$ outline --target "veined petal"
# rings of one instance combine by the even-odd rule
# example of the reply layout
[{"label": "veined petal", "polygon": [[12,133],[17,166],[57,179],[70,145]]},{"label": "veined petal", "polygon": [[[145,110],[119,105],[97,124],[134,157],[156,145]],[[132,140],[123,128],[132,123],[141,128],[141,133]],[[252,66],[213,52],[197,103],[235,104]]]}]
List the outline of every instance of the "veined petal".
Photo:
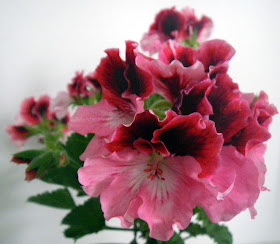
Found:
[{"label": "veined petal", "polygon": [[80,134],[85,135],[90,133],[94,133],[100,136],[105,137],[111,135],[118,126],[122,124],[128,124],[132,122],[134,118],[136,110],[134,111],[135,107],[131,104],[127,103],[127,110],[124,111],[111,105],[105,100],[101,101],[101,102],[94,105],[84,106],[80,106],[72,117],[69,123],[70,129]]}]

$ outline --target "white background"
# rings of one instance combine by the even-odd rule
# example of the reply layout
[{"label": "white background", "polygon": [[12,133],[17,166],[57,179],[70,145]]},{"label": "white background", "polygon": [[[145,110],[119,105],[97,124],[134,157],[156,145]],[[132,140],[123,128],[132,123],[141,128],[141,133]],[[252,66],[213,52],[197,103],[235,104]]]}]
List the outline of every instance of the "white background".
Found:
[{"label": "white background", "polygon": [[[46,94],[53,96],[59,91],[64,89],[77,70],[93,71],[107,48],[118,47],[123,50],[125,39],[139,41],[152,22],[156,13],[161,9],[173,6],[180,8],[188,6],[196,9],[197,15],[205,14],[213,19],[215,27],[212,38],[225,39],[234,46],[237,52],[230,64],[229,73],[240,86],[241,91],[257,93],[264,89],[270,97],[270,101],[280,108],[279,82],[280,50],[280,1],[240,1],[230,1],[222,0],[204,1],[200,0],[170,1],[165,0],[157,1],[146,0],[138,1],[131,0],[123,1],[51,0],[38,1],[0,0],[0,129],[0,168],[0,243],[7,244],[47,244],[54,243],[71,244],[72,240],[64,238],[62,232],[66,227],[60,225],[60,221],[67,211],[53,209],[26,202],[27,197],[56,187],[43,184],[37,181],[23,182],[25,166],[18,166],[9,162],[11,154],[18,150],[12,145],[4,131],[5,125],[13,123],[21,102],[25,97]],[[258,215],[255,220],[251,220],[248,211],[242,213],[227,224],[232,232],[235,244],[280,243],[280,184],[279,147],[280,143],[279,116],[275,116],[271,129],[272,139],[267,143],[268,149],[265,156],[268,170],[265,184],[271,191],[262,193],[256,205]],[[131,235],[105,231],[97,235],[91,235],[81,239],[76,243],[128,243]],[[199,239],[190,243],[212,243],[207,239]]]}]

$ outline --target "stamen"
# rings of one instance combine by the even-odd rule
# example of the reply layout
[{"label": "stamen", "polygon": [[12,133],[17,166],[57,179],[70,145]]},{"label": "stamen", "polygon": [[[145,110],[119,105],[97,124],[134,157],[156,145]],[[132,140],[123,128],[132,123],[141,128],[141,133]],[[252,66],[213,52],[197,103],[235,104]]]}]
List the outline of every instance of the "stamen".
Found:
[{"label": "stamen", "polygon": [[157,178],[159,180],[164,180],[166,179],[162,177],[163,173],[163,170],[159,168],[159,163],[153,164],[150,163],[146,165],[149,167],[145,169],[144,170],[145,173],[149,173],[150,174],[146,177],[149,179],[154,180]]}]

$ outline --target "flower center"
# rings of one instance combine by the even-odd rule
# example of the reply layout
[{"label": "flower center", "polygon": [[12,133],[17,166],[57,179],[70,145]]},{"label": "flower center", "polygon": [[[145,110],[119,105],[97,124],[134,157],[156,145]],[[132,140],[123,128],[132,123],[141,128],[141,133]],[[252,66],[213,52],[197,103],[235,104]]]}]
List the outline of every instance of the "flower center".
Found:
[{"label": "flower center", "polygon": [[149,174],[148,175],[147,178],[153,180],[155,180],[157,178],[159,180],[163,180],[164,182],[165,178],[162,177],[163,173],[162,169],[160,169],[159,163],[155,163],[155,164],[150,163],[146,165],[149,166],[143,171]]}]

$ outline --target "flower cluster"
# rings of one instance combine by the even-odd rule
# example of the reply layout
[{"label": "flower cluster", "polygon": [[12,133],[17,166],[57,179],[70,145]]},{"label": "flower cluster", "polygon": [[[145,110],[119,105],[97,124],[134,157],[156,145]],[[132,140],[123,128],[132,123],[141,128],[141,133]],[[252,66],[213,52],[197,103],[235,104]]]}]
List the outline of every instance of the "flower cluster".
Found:
[{"label": "flower cluster", "polygon": [[[12,140],[23,143],[30,135],[43,134],[47,150],[43,152],[27,152],[12,158],[13,162],[32,164],[26,172],[26,179],[30,180],[38,176],[37,153],[44,159],[59,157],[57,167],[65,166],[65,159],[73,168],[64,172],[69,176],[74,168],[85,193],[94,198],[99,197],[105,219],[119,218],[123,227],[128,228],[136,224],[135,220],[140,219],[147,223],[150,231],[150,237],[167,242],[174,234],[174,225],[183,230],[189,226],[196,207],[203,209],[213,224],[229,220],[248,208],[253,219],[257,213],[254,207],[261,191],[266,190],[264,183],[266,168],[263,157],[266,149],[265,143],[270,137],[269,126],[277,110],[269,101],[264,91],[257,95],[241,92],[228,73],[229,63],[235,52],[234,48],[224,40],[208,40],[213,26],[212,20],[205,16],[199,19],[192,9],[177,10],[173,7],[159,12],[149,30],[143,37],[141,44],[143,50],[156,55],[149,57],[141,53],[136,42],[126,40],[126,50],[125,61],[119,56],[119,49],[108,49],[95,71],[87,75],[82,72],[77,72],[66,92],[60,92],[56,98],[51,100],[48,96],[42,96],[36,101],[33,97],[27,99],[22,103],[19,124],[6,128]],[[64,181],[52,175],[47,180],[79,190],[80,186],[68,179]],[[81,136],[70,137],[65,146],[62,141],[68,128]],[[70,117],[68,110],[70,106],[78,106],[74,114]],[[85,140],[91,139],[81,151],[78,148]],[[79,159],[75,158],[75,149],[79,154],[80,158],[84,163],[82,168]],[[86,231],[82,229],[79,237],[87,233],[90,228],[86,225]],[[73,215],[77,214],[80,209],[75,209]],[[44,166],[40,175],[48,168]],[[67,217],[64,223],[69,224]]]},{"label": "flower cluster", "polygon": [[211,19],[206,16],[202,16],[201,19],[197,18],[193,9],[187,8],[180,11],[176,10],[173,6],[173,8],[163,10],[158,13],[153,24],[150,27],[149,31],[144,36],[141,42],[143,50],[147,51],[151,54],[158,52],[167,41],[171,39],[180,42],[184,41],[186,44],[190,44],[196,47],[198,43],[197,42],[201,43],[205,41],[210,35],[213,27],[213,23]]},{"label": "flower cluster", "polygon": [[34,97],[31,97],[24,100],[21,105],[19,116],[18,116],[16,125],[9,125],[6,129],[9,134],[12,141],[18,146],[22,146],[25,141],[31,136],[39,133],[41,127],[47,123],[49,128],[56,127],[58,123],[62,125],[67,125],[70,115],[66,113],[61,118],[56,111],[52,111],[51,106],[51,98],[47,95],[43,95],[36,101]]},{"label": "flower cluster", "polygon": [[123,227],[129,228],[137,217],[148,223],[151,237],[165,241],[172,237],[174,223],[181,229],[187,228],[193,215],[193,209],[198,206],[204,209],[212,222],[228,221],[243,210],[249,209],[253,218],[256,214],[254,205],[264,184],[265,167],[263,156],[265,149],[264,142],[271,138],[268,129],[272,116],[277,113],[276,107],[268,103],[267,96],[263,91],[258,96],[242,93],[227,73],[229,62],[235,52],[232,46],[223,40],[204,41],[198,49],[179,43],[183,40],[194,38],[197,42],[209,35],[212,24],[211,19],[204,17],[198,21],[192,10],[186,9],[180,12],[172,8],[160,12],[156,17],[155,22],[142,40],[143,48],[152,52],[159,49],[158,60],[146,57],[138,51],[136,42],[126,41],[126,61],[120,58],[118,49],[110,49],[106,51],[107,57],[103,58],[95,73],[103,94],[102,102],[92,105],[79,107],[70,122],[70,129],[83,135],[94,133],[94,137],[81,157],[86,162],[77,174],[85,192],[92,197],[100,197],[103,212],[107,220],[116,217],[121,219]]}]

